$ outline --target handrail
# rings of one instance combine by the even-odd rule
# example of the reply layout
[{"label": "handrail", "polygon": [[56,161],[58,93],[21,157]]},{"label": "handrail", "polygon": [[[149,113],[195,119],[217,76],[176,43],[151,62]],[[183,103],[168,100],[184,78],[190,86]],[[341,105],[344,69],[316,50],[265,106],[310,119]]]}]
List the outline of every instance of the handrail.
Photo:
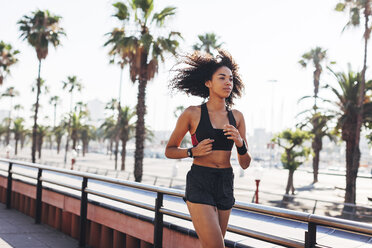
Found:
[{"label": "handrail", "polygon": [[[81,191],[82,196],[81,201],[81,222],[86,221],[87,194],[91,194],[139,207],[150,210],[155,211],[155,223],[155,232],[157,239],[155,242],[155,247],[161,247],[162,243],[161,234],[163,232],[158,230],[163,228],[163,223],[162,219],[164,214],[183,219],[190,220],[189,215],[169,209],[164,208],[162,203],[163,195],[169,195],[179,197],[184,197],[184,193],[179,190],[149,185],[112,178],[104,176],[58,168],[21,161],[0,158],[0,162],[4,162],[9,164],[8,171],[8,189],[7,206],[10,206],[11,196],[11,188],[12,174],[31,177],[23,173],[17,172],[13,169],[15,165],[24,166],[34,168],[39,170],[37,178],[32,177],[37,180],[39,199],[41,207],[41,182],[46,182]],[[316,247],[316,227],[317,225],[330,227],[346,231],[353,232],[365,235],[372,235],[372,225],[358,222],[305,213],[279,208],[248,203],[237,202],[233,208],[241,210],[303,222],[308,224],[308,232],[305,233],[305,242],[287,239],[268,234],[242,228],[231,225],[227,226],[229,231],[273,243],[290,247],[301,247],[305,244],[306,247]],[[159,201],[156,206],[123,198],[93,190],[87,187],[88,178],[89,179],[128,187],[157,193]],[[41,176],[43,170],[83,178],[82,188],[52,180],[49,180]],[[85,245],[85,236],[80,237],[80,245]],[[85,223],[81,223],[79,227],[85,228]],[[36,213],[41,210],[36,207]],[[36,223],[41,220],[36,218]]]}]

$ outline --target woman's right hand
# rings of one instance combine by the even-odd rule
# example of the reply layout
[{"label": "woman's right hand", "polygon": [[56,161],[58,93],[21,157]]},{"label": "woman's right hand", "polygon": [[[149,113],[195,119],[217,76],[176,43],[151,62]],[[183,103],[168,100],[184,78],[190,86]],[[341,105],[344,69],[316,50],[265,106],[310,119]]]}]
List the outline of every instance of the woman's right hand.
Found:
[{"label": "woman's right hand", "polygon": [[212,139],[205,139],[201,141],[196,147],[192,148],[192,152],[194,157],[199,157],[203,156],[208,155],[211,153],[212,153],[212,143],[215,141]]}]

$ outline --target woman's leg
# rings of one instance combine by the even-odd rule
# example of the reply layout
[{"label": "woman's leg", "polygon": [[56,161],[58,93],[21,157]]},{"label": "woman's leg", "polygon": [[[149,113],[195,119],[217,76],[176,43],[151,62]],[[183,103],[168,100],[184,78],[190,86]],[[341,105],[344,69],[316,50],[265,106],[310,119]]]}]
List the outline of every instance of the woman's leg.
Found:
[{"label": "woman's leg", "polygon": [[223,237],[225,237],[225,235],[227,228],[229,218],[231,211],[231,209],[227,210],[218,210],[219,225],[222,233]]},{"label": "woman's leg", "polygon": [[194,203],[187,201],[187,205],[191,216],[194,227],[198,235],[200,241],[203,248],[224,248],[224,241],[219,222],[219,215],[217,211],[216,207],[209,205]]}]

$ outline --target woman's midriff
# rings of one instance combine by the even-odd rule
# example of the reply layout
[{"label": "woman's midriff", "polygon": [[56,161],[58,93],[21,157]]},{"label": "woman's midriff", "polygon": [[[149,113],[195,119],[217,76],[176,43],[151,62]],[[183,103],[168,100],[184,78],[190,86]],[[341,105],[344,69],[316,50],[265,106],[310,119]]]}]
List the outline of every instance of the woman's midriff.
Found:
[{"label": "woman's midriff", "polygon": [[194,157],[193,162],[194,164],[215,168],[227,168],[231,167],[230,159],[231,155],[231,151],[222,151],[216,150],[218,151],[211,151],[213,152],[208,155],[199,157]]}]

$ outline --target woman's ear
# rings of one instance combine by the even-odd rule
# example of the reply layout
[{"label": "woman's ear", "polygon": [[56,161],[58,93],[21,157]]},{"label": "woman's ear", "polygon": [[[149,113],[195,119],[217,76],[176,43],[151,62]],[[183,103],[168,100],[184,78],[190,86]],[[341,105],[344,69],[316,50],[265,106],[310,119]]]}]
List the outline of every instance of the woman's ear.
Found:
[{"label": "woman's ear", "polygon": [[205,86],[208,88],[210,88],[212,83],[211,80],[209,80],[205,82]]}]

